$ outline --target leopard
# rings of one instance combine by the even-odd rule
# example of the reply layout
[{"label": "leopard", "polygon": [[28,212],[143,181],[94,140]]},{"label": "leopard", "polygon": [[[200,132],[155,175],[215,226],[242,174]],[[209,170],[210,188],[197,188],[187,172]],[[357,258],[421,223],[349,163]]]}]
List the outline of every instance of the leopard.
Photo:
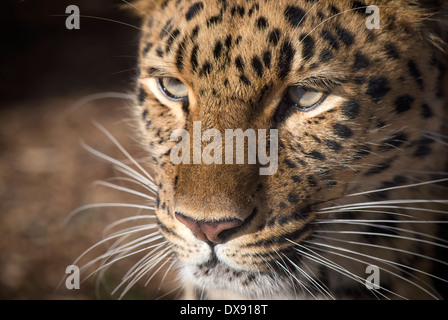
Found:
[{"label": "leopard", "polygon": [[[148,157],[141,165],[152,170],[156,193],[154,202],[156,225],[173,260],[186,299],[442,299],[447,297],[448,234],[446,230],[448,197],[446,181],[448,159],[446,55],[448,6],[442,1],[382,0],[363,1],[329,0],[141,0],[128,3],[141,19],[135,101],[132,110],[138,144]],[[181,141],[187,144],[180,158],[187,161],[187,151],[204,150],[217,136],[208,136],[195,145],[195,123],[200,123],[200,134],[212,129],[222,133],[228,130],[277,130],[266,136],[266,148],[276,144],[277,170],[270,174],[259,174],[267,163],[189,161],[173,162],[172,154]],[[220,160],[225,158],[219,145],[211,152]],[[182,130],[187,135],[172,137],[175,130]],[[243,152],[249,151],[249,139],[248,143],[243,146]]]}]

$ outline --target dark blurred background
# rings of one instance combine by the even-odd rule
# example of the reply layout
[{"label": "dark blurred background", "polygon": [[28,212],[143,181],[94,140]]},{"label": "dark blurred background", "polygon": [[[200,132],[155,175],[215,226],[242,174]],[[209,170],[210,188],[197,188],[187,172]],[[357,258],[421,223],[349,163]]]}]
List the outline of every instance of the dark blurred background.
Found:
[{"label": "dark blurred background", "polygon": [[[0,37],[1,41],[0,60],[0,74],[1,84],[0,88],[1,106],[7,106],[9,102],[14,101],[75,93],[81,90],[90,91],[121,88],[126,89],[131,88],[135,73],[136,52],[139,36],[138,29],[139,19],[124,8],[125,2],[117,0],[3,0],[0,9]],[[65,25],[67,5],[76,5],[80,9],[81,19],[80,30],[68,30]],[[135,25],[134,28],[125,24]]]},{"label": "dark blurred background", "polygon": [[[63,228],[61,224],[70,212],[85,204],[103,202],[119,202],[145,204],[145,200],[92,184],[97,180],[107,180],[117,176],[116,170],[81,147],[80,140],[101,151],[120,160],[125,158],[107,137],[92,124],[93,119],[107,128],[122,145],[138,159],[145,157],[135,140],[135,135],[129,121],[132,104],[126,99],[96,99],[74,108],[72,106],[88,95],[102,92],[133,93],[139,34],[139,18],[123,8],[124,2],[117,0],[2,0],[0,6],[0,253],[0,299],[114,299],[118,296],[110,294],[125,273],[140,257],[135,257],[107,273],[98,289],[93,278],[82,284],[80,290],[67,290],[64,286],[56,288],[65,273],[65,268],[89,247],[102,239],[104,227],[127,214],[132,215],[141,213],[110,208],[89,210],[76,216]],[[172,286],[167,289],[157,279],[164,278],[169,283],[170,276],[162,272],[146,286],[144,278],[125,298],[139,299],[168,298]],[[77,5],[80,10],[80,29],[68,30],[65,25],[67,5]],[[102,245],[96,255],[104,253],[106,247]]]}]

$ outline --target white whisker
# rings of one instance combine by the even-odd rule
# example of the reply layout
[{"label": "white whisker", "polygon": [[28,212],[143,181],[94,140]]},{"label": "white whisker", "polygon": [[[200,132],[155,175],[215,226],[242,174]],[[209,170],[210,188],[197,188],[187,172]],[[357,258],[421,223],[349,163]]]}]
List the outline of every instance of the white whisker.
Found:
[{"label": "white whisker", "polygon": [[[377,261],[379,261],[391,266],[396,267],[394,268],[399,269],[399,267],[404,268],[426,275],[444,282],[448,282],[448,280],[442,278],[435,275],[413,267],[400,263],[391,260],[385,259],[379,257],[375,257],[368,255],[355,251],[344,248],[340,249],[348,252],[353,253],[357,255],[368,257]],[[346,243],[354,244],[359,245],[364,245],[365,243],[340,239],[331,237],[315,236],[318,238]],[[411,276],[418,279],[418,278],[408,273]],[[378,247],[382,247],[384,246],[380,246]]]},{"label": "white whisker", "polygon": [[356,196],[370,194],[375,193],[392,190],[399,189],[415,187],[424,185],[428,185],[438,183],[444,182],[448,181],[448,178],[442,178],[444,179],[439,179],[428,181],[416,183],[405,185],[391,187],[361,192],[351,194],[344,196],[347,197],[354,197]]},{"label": "white whisker", "polygon": [[[399,199],[395,200],[388,200],[369,202],[358,203],[342,205],[327,207],[326,208],[321,210],[322,212],[326,209],[352,208],[353,207],[357,208],[361,208],[365,206],[376,207],[379,205],[396,204],[401,204],[422,203],[426,204],[431,203],[444,204],[448,204],[448,200],[439,199],[435,200],[421,199]],[[415,209],[425,209],[423,208],[412,208]]]},{"label": "white whisker", "polygon": [[171,257],[170,258],[174,257],[170,265],[165,271],[165,272],[162,278],[161,279],[160,284],[157,291],[158,293],[162,289],[162,285],[166,279],[166,278],[170,271],[173,267],[179,260],[179,258],[173,253]]},{"label": "white whisker", "polygon": [[[294,248],[298,253],[311,260],[349,278],[360,284],[365,285],[365,279],[351,272],[345,268],[339,265],[325,257],[316,253],[309,248],[313,246],[304,246],[297,243],[293,242],[297,247],[301,247],[308,251],[310,251],[314,254],[311,254],[298,248]],[[377,293],[387,299],[389,299],[387,296],[379,292]],[[384,290],[388,292],[394,294],[394,293],[386,289]],[[318,247],[317,250],[324,251]]]},{"label": "white whisker", "polygon": [[88,95],[78,100],[68,108],[67,112],[70,113],[74,112],[76,110],[80,107],[89,103],[100,99],[107,99],[112,98],[130,100],[135,100],[135,95],[123,93],[121,92],[100,92],[102,93],[97,93]]},{"label": "white whisker", "polygon": [[[154,232],[150,234],[156,234],[160,231],[157,230],[157,224],[152,223],[154,224],[147,224],[135,226],[130,227],[122,229],[111,234],[104,239],[105,240],[110,240],[117,237],[124,236],[129,236],[137,233],[144,232],[146,233],[147,231],[154,230]],[[104,235],[107,232],[103,232]],[[147,233],[146,236],[148,235]]]},{"label": "white whisker", "polygon": [[335,300],[335,297],[329,292],[324,288],[323,288],[319,282],[318,282],[313,278],[306,272],[296,264],[287,256],[283,254],[282,254],[296,269],[298,271],[319,291],[323,296],[327,296],[334,300]]},{"label": "white whisker", "polygon": [[83,211],[91,209],[102,208],[110,207],[115,208],[134,208],[154,211],[155,209],[153,206],[143,205],[124,203],[92,203],[94,204],[90,204],[84,205],[74,210],[70,213],[68,215],[61,224],[62,227],[66,226],[69,221],[70,220],[76,215]]},{"label": "white whisker", "polygon": [[[337,221],[337,219],[330,222],[326,222],[316,223],[319,224],[336,223],[354,225],[369,226],[388,230],[392,230],[404,232],[413,234],[433,239],[442,242],[444,242],[448,244],[448,240],[433,236],[426,233],[416,231],[403,228],[395,227],[384,225],[378,223],[391,223],[391,222],[395,223],[395,221],[387,220],[364,220],[364,222],[355,220],[347,221]],[[432,221],[427,221],[424,223],[430,223],[432,224],[436,222]],[[444,223],[448,223],[448,221],[443,221]]]},{"label": "white whisker", "polygon": [[91,147],[82,141],[80,141],[81,146],[91,153],[100,158],[107,161],[108,162],[114,164],[118,167],[128,172],[132,173],[132,175],[128,174],[128,175],[133,177],[145,184],[152,187],[153,187],[155,191],[157,188],[153,183],[152,178],[147,178],[139,173],[135,170],[126,165],[122,162],[115,159]]},{"label": "white whisker", "polygon": [[150,181],[144,178],[140,175],[139,174],[135,174],[135,171],[127,169],[127,168],[120,166],[114,166],[114,169],[128,176],[135,181],[144,186],[148,191],[149,189],[151,193],[155,194],[157,190],[157,186],[156,186]]},{"label": "white whisker", "polygon": [[[322,219],[323,220],[319,219],[313,221],[310,223],[321,224],[342,223],[366,223],[370,222],[381,223],[390,223],[391,221],[392,220],[370,219],[327,219],[329,220]],[[448,223],[448,221],[446,220],[423,220],[425,221],[417,220],[393,220],[393,223],[402,223],[423,224],[439,224]]]},{"label": "white whisker", "polygon": [[[280,267],[290,280],[295,292],[295,285],[296,283],[310,295],[317,301],[317,297],[308,289],[308,285],[299,279],[284,265],[277,259],[274,259],[275,263]],[[284,262],[283,258],[279,254],[275,249],[274,251],[280,259]]]},{"label": "white whisker", "polygon": [[[134,215],[136,216],[132,216],[120,219],[113,222],[106,226],[103,232],[105,234],[109,233],[112,229],[119,225],[127,222],[139,220],[144,219],[149,219],[153,220],[157,218],[156,217],[155,215]],[[149,225],[144,225],[140,227],[143,227],[145,228]],[[156,229],[157,225],[156,224],[152,224]]]},{"label": "white whisker", "polygon": [[155,190],[149,187],[145,184],[133,178],[119,177],[115,177],[113,178],[107,179],[107,181],[123,181],[132,183],[137,185],[143,188],[152,194],[156,194]]},{"label": "white whisker", "polygon": [[[373,247],[392,251],[399,252],[411,255],[417,256],[421,258],[427,259],[444,265],[448,265],[448,262],[422,254],[407,250],[397,248],[378,245],[371,243],[363,243],[354,241],[344,240],[343,240],[336,238],[327,237],[328,239],[354,244],[370,247]],[[387,234],[383,234],[367,233],[367,232],[364,234],[370,235],[376,235],[387,236]],[[356,234],[363,234],[365,233],[363,232],[359,232]],[[323,236],[317,236],[316,234],[316,237],[326,238]],[[423,240],[422,240],[422,242],[428,242]],[[348,232],[344,232],[342,233],[346,233]],[[415,239],[418,240],[420,239]]]},{"label": "white whisker", "polygon": [[[435,299],[439,298],[433,294],[426,289],[412,281],[396,273],[384,268],[379,267],[380,270],[390,274],[415,286],[423,291]],[[345,252],[363,256],[361,253],[344,248],[338,247],[323,243],[304,241],[308,243],[317,250],[320,248],[313,246],[315,245],[322,246],[328,248],[334,249]],[[329,250],[325,250],[325,252],[343,257],[347,259],[351,260],[367,265],[371,264],[363,260],[359,259]],[[374,260],[380,261],[379,258],[365,255]],[[401,296],[396,293],[390,292],[403,299],[407,299],[405,297]]]},{"label": "white whisker", "polygon": [[155,201],[155,197],[139,192],[129,188],[124,187],[111,183],[103,181],[95,181],[94,184],[104,186],[113,189],[125,192],[131,194],[153,201]]},{"label": "white whisker", "polygon": [[[170,246],[161,251],[161,253],[152,258],[145,262],[144,266],[139,273],[132,275],[132,279],[123,290],[119,298],[122,299],[125,294],[143,277],[151,270],[157,266],[160,262],[168,256],[172,254]],[[167,258],[152,274],[145,285],[162,269],[169,261]],[[124,278],[122,282],[112,291],[114,295],[120,287],[131,278]]]},{"label": "white whisker", "polygon": [[143,168],[126,150],[115,138],[111,133],[100,124],[94,121],[94,125],[105,134],[120,151],[138,168],[146,177],[149,181],[153,182],[153,178],[149,175],[147,171],[143,169]]},{"label": "white whisker", "polygon": [[[104,244],[105,244],[115,238],[118,238],[124,235],[122,234],[117,234],[104,239],[103,239],[99,241],[90,247],[81,254],[73,263],[75,265],[85,256],[89,253],[91,252],[98,247]],[[142,230],[138,230],[136,231],[140,231]]]},{"label": "white whisker", "polygon": [[[406,240],[423,243],[429,244],[433,246],[437,246],[443,248],[448,249],[448,246],[432,241],[421,239],[392,234],[375,232],[356,231],[346,230],[348,231],[344,231],[336,230],[338,231],[324,230],[315,230],[315,233],[319,233],[342,234],[346,234],[361,235],[365,236],[365,235],[369,236],[371,235],[397,239]],[[444,264],[448,265],[448,263],[437,260]]]},{"label": "white whisker", "polygon": [[367,208],[357,209],[351,209],[353,208],[344,209],[344,208],[332,210],[326,210],[318,211],[317,214],[339,213],[353,212],[370,213],[377,213],[389,215],[394,216],[417,219],[417,218],[411,215],[396,212],[380,210],[374,210],[366,209],[370,207],[365,207]]},{"label": "white whisker", "polygon": [[[85,279],[85,280],[102,269],[107,267],[124,258],[128,257],[155,247],[156,249],[164,243],[158,243],[150,246],[146,246],[143,248],[135,251],[129,252],[129,251],[139,247],[146,244],[162,239],[162,236],[158,235],[149,237],[148,236],[149,240],[142,241],[139,238],[138,244],[132,246],[128,244],[113,250],[109,251],[102,255],[90,261],[82,267],[83,270],[88,268],[100,260],[106,261],[114,255],[119,255],[112,260],[102,265],[94,271],[89,274]],[[128,253],[124,255],[120,255],[123,253]]]}]

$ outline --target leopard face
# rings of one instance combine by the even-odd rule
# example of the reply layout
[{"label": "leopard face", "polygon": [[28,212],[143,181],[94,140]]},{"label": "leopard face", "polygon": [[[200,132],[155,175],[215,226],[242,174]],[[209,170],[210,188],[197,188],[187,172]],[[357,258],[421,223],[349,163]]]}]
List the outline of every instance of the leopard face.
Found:
[{"label": "leopard face", "polygon": [[[168,241],[178,260],[180,278],[202,296],[215,297],[225,293],[231,297],[262,298],[305,298],[390,297],[394,298],[439,297],[433,283],[432,269],[437,258],[436,243],[439,216],[446,208],[446,190],[434,181],[444,177],[436,174],[445,171],[447,151],[442,141],[446,122],[446,97],[443,91],[446,58],[438,47],[442,42],[427,24],[427,10],[406,1],[372,1],[380,9],[380,28],[366,28],[366,4],[356,1],[319,1],[167,0],[137,2],[143,17],[135,114],[140,129],[139,140],[152,156],[157,186],[156,215],[160,232]],[[252,129],[278,130],[278,169],[273,175],[259,175],[260,164],[173,163],[169,155],[177,142],[170,138],[175,129],[183,129],[193,137],[194,122],[201,123],[201,130]],[[374,293],[365,287],[367,265],[376,265],[381,273],[381,287]]]}]

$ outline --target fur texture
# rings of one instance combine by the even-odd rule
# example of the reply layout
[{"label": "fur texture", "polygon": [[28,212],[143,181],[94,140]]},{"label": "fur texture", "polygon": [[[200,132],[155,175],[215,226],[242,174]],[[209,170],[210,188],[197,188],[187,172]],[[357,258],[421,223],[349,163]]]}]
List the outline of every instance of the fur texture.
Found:
[{"label": "fur texture", "polygon": [[[137,93],[139,104],[135,109],[142,147],[152,154],[158,188],[156,212],[159,229],[178,258],[181,278],[191,290],[188,296],[255,298],[439,298],[441,293],[435,283],[439,278],[435,270],[447,261],[440,252],[445,250],[446,241],[441,234],[447,211],[447,192],[443,184],[434,182],[445,177],[447,158],[447,109],[444,77],[446,69],[444,2],[372,1],[380,8],[380,29],[366,29],[365,4],[360,1],[306,1],[180,0],[152,1],[142,0],[134,3],[143,18]],[[169,140],[174,129],[184,129],[193,134],[193,121],[200,121],[203,129],[279,129],[279,170],[272,176],[259,176],[260,165],[240,165],[172,164],[169,153],[175,142]],[[209,222],[237,219],[245,222],[218,243],[200,240],[194,232],[176,218],[176,212],[194,221]],[[288,88],[297,85],[326,93],[326,99],[315,110],[304,112],[293,108],[280,118],[278,110]],[[179,78],[188,88],[188,100],[181,102],[171,101],[149,84],[152,78]],[[381,273],[380,290],[370,290],[365,287],[366,265],[377,265]]]}]

